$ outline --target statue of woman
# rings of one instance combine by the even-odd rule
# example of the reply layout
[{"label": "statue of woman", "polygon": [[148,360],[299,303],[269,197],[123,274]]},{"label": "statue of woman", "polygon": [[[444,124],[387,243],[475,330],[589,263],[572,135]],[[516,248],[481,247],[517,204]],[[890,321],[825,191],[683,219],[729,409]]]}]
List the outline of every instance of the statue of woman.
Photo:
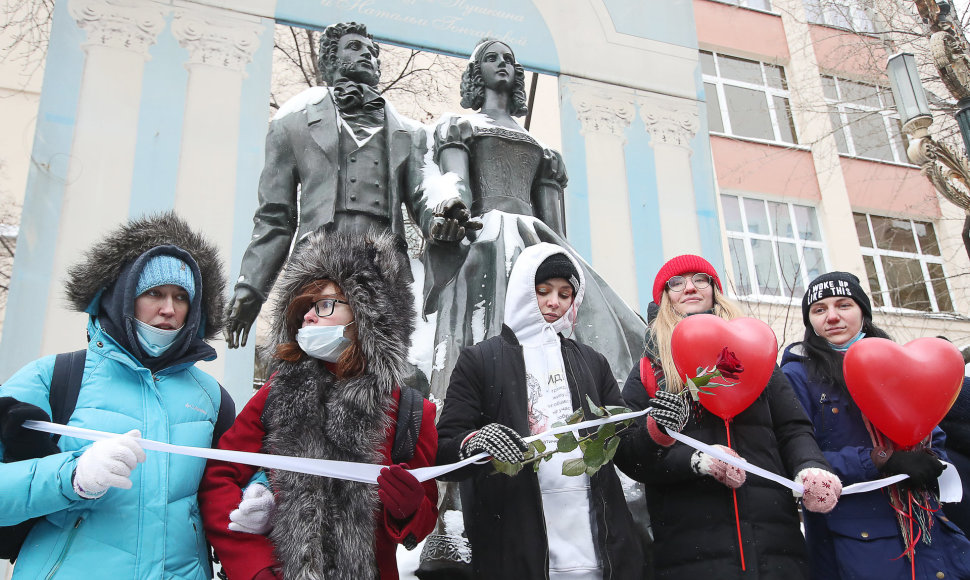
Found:
[{"label": "statue of woman", "polygon": [[[459,350],[501,333],[507,282],[514,261],[525,247],[548,241],[564,248],[581,263],[588,283],[584,308],[572,330],[576,338],[606,355],[618,377],[629,371],[641,353],[645,324],[565,241],[564,189],[567,179],[560,153],[545,148],[514,119],[528,111],[524,71],[509,46],[497,40],[482,40],[473,51],[461,81],[462,106],[477,113],[444,116],[434,129],[432,154],[434,163],[425,168],[424,190],[430,204],[438,203],[434,227],[442,240],[441,229],[450,229],[459,243],[429,245],[425,258],[425,315],[437,311],[435,347],[432,363],[431,394],[442,400]],[[468,235],[457,232],[463,225]]]}]

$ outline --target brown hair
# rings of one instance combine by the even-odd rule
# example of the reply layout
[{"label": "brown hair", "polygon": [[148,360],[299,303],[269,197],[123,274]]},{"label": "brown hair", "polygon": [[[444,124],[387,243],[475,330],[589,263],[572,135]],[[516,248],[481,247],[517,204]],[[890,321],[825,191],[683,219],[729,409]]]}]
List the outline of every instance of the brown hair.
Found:
[{"label": "brown hair", "polygon": [[[303,317],[316,301],[325,297],[324,291],[329,284],[337,286],[340,298],[346,298],[337,284],[330,279],[318,279],[310,282],[303,286],[287,307],[285,311],[285,319],[286,331],[291,340],[278,346],[274,353],[273,357],[290,363],[300,362],[306,354],[300,347],[295,338],[298,330],[302,327]],[[354,377],[364,373],[366,366],[366,360],[357,335],[357,324],[349,326],[351,343],[337,359],[335,373],[338,379]]]}]

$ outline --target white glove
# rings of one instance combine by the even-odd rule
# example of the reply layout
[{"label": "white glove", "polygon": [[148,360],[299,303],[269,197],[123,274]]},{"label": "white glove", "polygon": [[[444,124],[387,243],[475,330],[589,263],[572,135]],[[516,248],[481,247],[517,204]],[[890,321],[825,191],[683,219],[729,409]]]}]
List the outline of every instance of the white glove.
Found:
[{"label": "white glove", "polygon": [[[709,475],[721,483],[733,489],[740,487],[746,480],[746,471],[718,459],[701,451],[696,450],[691,457],[691,467],[694,472],[700,475]],[[741,458],[733,449],[720,445],[714,445],[721,451],[729,455]]]},{"label": "white glove", "polygon": [[146,460],[146,454],[134,439],[142,437],[139,430],[132,430],[125,434],[95,442],[77,460],[73,480],[73,488],[78,495],[86,499],[94,499],[103,495],[109,487],[116,487],[129,490],[132,486],[130,474],[137,464]]},{"label": "white glove", "polygon": [[[820,513],[830,513],[836,505],[842,491],[842,483],[834,473],[818,468],[807,468],[802,470],[795,476],[794,481],[801,484],[804,488],[804,493],[801,497],[805,508],[810,511]],[[800,496],[795,492],[796,497]]]},{"label": "white glove", "polygon": [[264,485],[255,483],[245,489],[238,507],[229,514],[230,522],[227,529],[234,531],[265,536],[273,527],[273,522],[276,506],[273,492]]}]

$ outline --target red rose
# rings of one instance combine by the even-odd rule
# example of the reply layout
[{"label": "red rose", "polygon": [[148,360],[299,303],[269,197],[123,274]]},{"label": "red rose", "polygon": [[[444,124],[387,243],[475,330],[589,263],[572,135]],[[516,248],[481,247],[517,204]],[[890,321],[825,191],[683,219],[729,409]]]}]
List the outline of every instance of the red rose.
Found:
[{"label": "red rose", "polygon": [[724,347],[719,355],[715,365],[723,377],[734,379],[738,379],[738,373],[744,372],[744,367],[733,351],[729,351],[727,347]]}]

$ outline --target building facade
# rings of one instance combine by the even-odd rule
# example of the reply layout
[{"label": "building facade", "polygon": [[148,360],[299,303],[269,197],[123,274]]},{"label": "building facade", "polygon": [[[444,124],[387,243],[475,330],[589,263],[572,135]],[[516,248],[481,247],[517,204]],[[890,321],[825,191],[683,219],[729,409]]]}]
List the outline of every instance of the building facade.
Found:
[{"label": "building facade", "polygon": [[902,48],[926,57],[925,43],[912,45],[912,35],[896,37],[889,30],[920,31],[910,2],[865,2],[854,0],[694,0],[704,90],[730,290],[751,313],[771,323],[782,344],[798,340],[804,330],[799,301],[809,280],[826,271],[843,270],[855,273],[871,291],[876,322],[902,343],[923,336],[945,335],[962,348],[970,343],[967,252],[960,236],[966,214],[942,198],[906,157],[906,145],[885,72],[888,55]]}]

